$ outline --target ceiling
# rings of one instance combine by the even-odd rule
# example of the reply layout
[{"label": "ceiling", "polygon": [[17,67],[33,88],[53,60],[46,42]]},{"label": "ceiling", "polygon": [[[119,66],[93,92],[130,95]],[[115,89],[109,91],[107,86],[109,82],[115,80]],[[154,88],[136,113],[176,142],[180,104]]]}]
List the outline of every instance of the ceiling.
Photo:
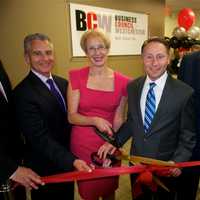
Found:
[{"label": "ceiling", "polygon": [[185,7],[190,8],[194,10],[195,8],[196,10],[200,9],[200,0],[166,0],[166,6],[170,8],[171,11],[178,11]]}]

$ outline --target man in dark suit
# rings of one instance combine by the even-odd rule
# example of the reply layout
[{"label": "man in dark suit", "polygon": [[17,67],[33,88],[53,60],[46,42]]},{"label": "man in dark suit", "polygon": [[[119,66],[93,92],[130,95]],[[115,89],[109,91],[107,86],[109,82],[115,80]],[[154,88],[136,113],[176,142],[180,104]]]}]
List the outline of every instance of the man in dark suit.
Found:
[{"label": "man in dark suit", "polygon": [[[141,77],[131,82],[128,86],[128,116],[127,120],[116,135],[116,143],[121,147],[131,136],[133,139],[131,149],[131,155],[136,155],[173,162],[177,162],[188,161],[191,157],[193,148],[195,144],[195,120],[193,100],[193,90],[189,86],[178,80],[173,79],[167,72],[166,69],[170,61],[168,44],[163,38],[154,37],[145,41],[142,47],[142,57],[146,76]],[[171,200],[175,199],[177,177],[181,174],[181,170],[177,168],[173,168],[168,171],[168,177],[161,177],[162,180],[171,191],[167,192],[160,187],[156,193],[152,193],[149,188],[145,188],[143,195],[137,198],[143,200],[155,199],[158,200]],[[111,144],[105,143],[99,150],[99,154],[101,157],[106,155],[110,151],[115,150]],[[132,184],[135,180],[135,176],[132,176]],[[154,85],[153,89],[150,85]]]},{"label": "man in dark suit", "polygon": [[[183,57],[179,71],[178,78],[189,85],[194,89],[195,93],[194,97],[195,101],[195,105],[197,126],[197,142],[195,147],[193,153],[191,160],[200,160],[200,81],[199,77],[200,73],[200,51],[198,51],[187,55]],[[183,173],[180,178],[182,183],[179,194],[180,196],[180,200],[185,199],[195,200],[198,187],[200,174],[200,170],[199,167],[191,167],[193,168],[183,169]],[[190,184],[185,184],[185,183],[189,183]]]},{"label": "man in dark suit", "polygon": [[[0,138],[0,185],[4,183],[4,186],[9,179],[13,181],[21,184],[26,187],[31,188],[37,188],[37,185],[42,183],[39,176],[30,169],[20,166],[22,157],[22,150],[23,144],[18,130],[17,130],[13,115],[11,92],[11,85],[8,76],[3,67],[3,65],[0,60],[0,119],[0,133],[1,131]],[[15,198],[20,200],[25,199],[25,193],[23,194],[18,192],[18,187],[14,190],[16,191]],[[0,199],[4,199],[3,198],[0,193]]]},{"label": "man in dark suit", "polygon": [[[18,84],[14,91],[14,97],[16,109],[16,116],[20,130],[25,137],[26,145],[25,165],[32,168],[40,175],[45,176],[72,170],[75,169],[80,170],[91,171],[90,167],[83,161],[78,159],[69,152],[69,142],[71,127],[67,120],[66,92],[67,88],[67,81],[60,77],[50,74],[54,64],[54,56],[53,45],[49,37],[43,34],[37,33],[36,34],[28,35],[24,40],[24,45],[25,61],[31,68],[30,72],[21,83]],[[74,183],[60,183],[58,184],[51,184],[41,187],[36,191],[32,191],[32,200],[54,199],[59,198],[59,200],[69,199],[72,200],[74,195]]]}]

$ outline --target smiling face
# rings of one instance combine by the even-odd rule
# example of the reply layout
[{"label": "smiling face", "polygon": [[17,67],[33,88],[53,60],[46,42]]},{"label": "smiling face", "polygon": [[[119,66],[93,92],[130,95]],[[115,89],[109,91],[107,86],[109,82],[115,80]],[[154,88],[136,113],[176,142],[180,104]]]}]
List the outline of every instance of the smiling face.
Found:
[{"label": "smiling face", "polygon": [[92,66],[100,67],[105,66],[107,59],[108,51],[109,51],[106,47],[103,41],[100,37],[88,37],[86,43],[86,54],[88,58],[89,59]]},{"label": "smiling face", "polygon": [[28,65],[30,65],[30,67],[39,73],[45,76],[49,77],[51,71],[54,65],[54,60],[53,45],[47,40],[33,40],[31,43],[30,47],[25,55],[25,60]]},{"label": "smiling face", "polygon": [[162,76],[166,70],[168,65],[170,61],[169,53],[168,53],[167,49],[164,44],[157,42],[150,42],[144,47],[142,55],[144,67],[144,70],[151,80],[156,80]]}]

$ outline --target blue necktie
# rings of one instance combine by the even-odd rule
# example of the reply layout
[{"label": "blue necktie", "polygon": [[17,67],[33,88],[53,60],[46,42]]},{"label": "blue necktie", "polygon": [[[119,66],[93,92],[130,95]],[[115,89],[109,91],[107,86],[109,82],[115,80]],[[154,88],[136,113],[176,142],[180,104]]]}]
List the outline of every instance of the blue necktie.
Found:
[{"label": "blue necktie", "polygon": [[52,79],[48,79],[46,82],[49,84],[50,88],[50,90],[52,93],[57,99],[63,111],[66,112],[66,110],[64,102],[60,94],[57,90]]},{"label": "blue necktie", "polygon": [[154,90],[153,88],[157,85],[153,82],[151,84],[150,82],[150,87],[148,92],[147,94],[145,108],[144,125],[144,129],[145,133],[147,133],[150,127],[155,114],[156,108],[156,102]]}]

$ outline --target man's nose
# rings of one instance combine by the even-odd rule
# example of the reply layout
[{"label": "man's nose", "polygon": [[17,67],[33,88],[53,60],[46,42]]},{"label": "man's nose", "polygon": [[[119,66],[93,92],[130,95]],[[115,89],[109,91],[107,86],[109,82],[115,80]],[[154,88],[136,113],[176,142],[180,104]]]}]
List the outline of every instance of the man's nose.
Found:
[{"label": "man's nose", "polygon": [[157,65],[158,63],[158,62],[157,58],[153,58],[152,63],[154,64],[152,65]]}]

